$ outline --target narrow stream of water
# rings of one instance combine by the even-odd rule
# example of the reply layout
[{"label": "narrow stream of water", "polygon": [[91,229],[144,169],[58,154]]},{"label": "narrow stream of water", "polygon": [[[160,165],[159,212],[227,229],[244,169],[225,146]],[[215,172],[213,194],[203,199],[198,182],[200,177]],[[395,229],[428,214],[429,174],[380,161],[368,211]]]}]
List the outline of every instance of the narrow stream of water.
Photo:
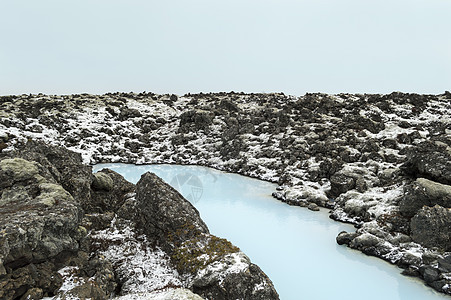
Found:
[{"label": "narrow stream of water", "polygon": [[238,175],[198,166],[156,165],[139,166],[122,164],[100,164],[93,167],[95,171],[104,168],[109,168],[123,175],[128,180],[136,184],[142,174],[148,171],[153,172],[177,189],[196,206],[212,234],[228,239],[248,255],[271,278],[282,300],[301,299],[319,300],[342,299],[351,300],[356,299],[375,300],[385,299],[420,300],[451,299],[450,297],[440,294],[427,287],[419,280],[403,276],[400,269],[381,260],[337,244],[334,239],[341,230],[354,231],[352,226],[336,222],[328,218],[327,211],[313,212],[304,208],[289,206],[272,198],[271,194],[276,186],[270,183]]}]

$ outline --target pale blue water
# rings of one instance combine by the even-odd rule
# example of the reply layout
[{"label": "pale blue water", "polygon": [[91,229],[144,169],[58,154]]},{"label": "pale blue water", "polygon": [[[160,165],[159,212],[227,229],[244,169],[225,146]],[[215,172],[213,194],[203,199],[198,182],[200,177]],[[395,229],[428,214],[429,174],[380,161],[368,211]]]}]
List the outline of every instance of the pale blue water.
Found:
[{"label": "pale blue water", "polygon": [[197,166],[155,165],[140,166],[120,164],[103,164],[94,166],[94,171],[107,167],[121,174],[130,181],[136,183],[144,172],[151,171],[178,188],[185,197],[189,198],[196,207],[212,233],[230,240],[248,255],[254,263],[258,264],[272,280],[282,300],[299,299],[319,300],[342,299],[351,300],[355,299],[376,300],[388,299],[419,300],[451,299],[424,286],[421,281],[403,276],[400,269],[383,261],[336,244],[335,238],[341,230],[353,231],[353,227],[330,220],[326,211],[312,212],[304,208],[288,206],[270,197],[276,185],[267,182]]}]

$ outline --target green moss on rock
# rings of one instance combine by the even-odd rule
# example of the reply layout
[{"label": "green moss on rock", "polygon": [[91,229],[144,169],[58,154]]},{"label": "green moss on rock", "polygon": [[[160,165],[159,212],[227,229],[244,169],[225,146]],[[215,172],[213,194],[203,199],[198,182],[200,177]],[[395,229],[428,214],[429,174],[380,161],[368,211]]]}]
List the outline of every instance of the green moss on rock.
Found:
[{"label": "green moss on rock", "polygon": [[29,180],[35,178],[38,174],[39,171],[37,163],[28,161],[21,158],[14,158],[12,159],[5,159],[0,162],[0,169],[4,172],[11,177],[14,182],[23,181]]},{"label": "green moss on rock", "polygon": [[113,189],[113,183],[114,185],[113,179],[107,174],[102,172],[98,172],[93,175],[92,189],[99,190],[109,191]]},{"label": "green moss on rock", "polygon": [[37,202],[43,204],[47,206],[53,206],[58,204],[62,202],[74,201],[73,197],[61,186],[57,184],[49,183],[41,183],[39,186],[41,193],[38,197],[36,197]]},{"label": "green moss on rock", "polygon": [[238,247],[235,246],[227,240],[212,235],[200,234],[193,238],[184,242],[179,247],[175,249],[172,255],[172,258],[178,270],[182,273],[195,273],[199,270],[204,268],[213,262],[218,261],[226,255],[240,251]]}]

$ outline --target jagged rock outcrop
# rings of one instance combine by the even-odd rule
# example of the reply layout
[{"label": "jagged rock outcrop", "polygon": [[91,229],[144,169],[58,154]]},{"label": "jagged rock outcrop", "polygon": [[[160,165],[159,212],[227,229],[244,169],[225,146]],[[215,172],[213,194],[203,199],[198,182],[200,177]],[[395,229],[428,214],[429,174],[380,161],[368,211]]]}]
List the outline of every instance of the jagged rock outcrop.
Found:
[{"label": "jagged rock outcrop", "polygon": [[91,193],[91,200],[89,204],[90,205],[84,208],[89,212],[116,212],[123,204],[128,196],[135,191],[135,185],[129,182],[117,173],[109,169],[105,169],[93,174],[92,188]]},{"label": "jagged rock outcrop", "polygon": [[[437,204],[446,207],[443,197],[433,197],[424,191],[415,192],[418,177],[440,184],[450,185],[450,159],[451,135],[449,119],[451,108],[449,92],[439,95],[423,95],[395,92],[387,95],[371,94],[345,94],[329,95],[318,93],[308,93],[302,97],[287,96],[282,93],[250,94],[232,92],[228,93],[189,94],[178,97],[174,95],[157,95],[153,93],[109,93],[102,95],[21,95],[0,97],[0,151],[8,153],[21,142],[30,138],[64,145],[81,153],[86,163],[101,162],[199,164],[279,183],[279,190],[273,195],[289,204],[313,208],[312,203],[332,209],[331,218],[359,226],[358,235],[369,233],[352,244],[368,254],[375,255],[406,268],[406,274],[423,277],[418,268],[422,265],[410,253],[420,253],[425,257],[430,250],[411,241],[411,218],[422,210],[422,205],[431,206]],[[117,197],[109,196],[110,183],[106,176],[97,174],[92,185],[81,182],[63,187],[78,201],[78,191],[91,189],[90,198],[82,199],[85,207],[92,205],[85,218],[87,228],[107,228],[114,219],[114,209],[122,213],[133,207],[135,197],[132,192]],[[341,242],[349,245],[355,237],[342,237]],[[451,283],[446,291],[436,284],[434,288],[442,292],[451,293]],[[371,246],[372,235],[378,239],[378,243]],[[426,265],[432,266],[434,260],[427,260]]]},{"label": "jagged rock outcrop", "polygon": [[[201,295],[207,299],[216,299],[220,300],[233,299],[279,299],[278,295],[272,285],[270,280],[257,265],[251,263],[249,258],[241,252],[225,255],[222,259],[209,265],[204,269],[200,270],[192,282],[193,289],[197,294]],[[242,268],[237,270],[237,265]],[[225,273],[226,276],[220,275]]]},{"label": "jagged rock outcrop", "polygon": [[190,110],[185,112],[180,115],[179,132],[183,132],[185,133],[193,131],[203,130],[207,130],[212,123],[213,118],[212,114],[207,111],[199,110]]},{"label": "jagged rock outcrop", "polygon": [[92,172],[91,167],[87,166],[82,163],[82,158],[80,154],[71,151],[67,151],[64,147],[49,147],[46,143],[30,140],[12,155],[27,160],[36,162],[43,166],[43,172],[54,179],[58,183],[67,191],[71,194],[75,201],[86,207],[90,205],[90,200],[92,177]]},{"label": "jagged rock outcrop", "polygon": [[331,186],[331,195],[335,196],[339,196],[339,195],[348,191],[355,188],[356,184],[356,180],[352,177],[346,174],[340,173],[336,173],[330,178]]},{"label": "jagged rock outcrop", "polygon": [[178,245],[196,235],[203,233],[208,234],[208,229],[205,223],[201,219],[199,213],[196,208],[179,193],[154,174],[148,172],[143,174],[136,186],[136,196],[133,202],[132,209],[122,210],[119,212],[119,216],[135,221],[137,227],[145,233],[149,238],[156,242],[167,251],[171,251],[174,245]]}]

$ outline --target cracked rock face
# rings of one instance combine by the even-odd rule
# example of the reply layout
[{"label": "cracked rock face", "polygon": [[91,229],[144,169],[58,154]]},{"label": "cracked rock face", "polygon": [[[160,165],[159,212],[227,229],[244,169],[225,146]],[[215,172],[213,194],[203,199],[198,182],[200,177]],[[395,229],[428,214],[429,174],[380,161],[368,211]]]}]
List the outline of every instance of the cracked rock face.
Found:
[{"label": "cracked rock face", "polygon": [[[435,142],[430,142],[430,141],[422,143],[414,147],[407,152],[407,159],[402,167],[405,172],[416,177],[424,177],[443,184],[451,184],[451,150],[449,144],[448,144],[439,140]],[[445,135],[449,137],[449,133]],[[446,129],[442,130],[446,132]]]},{"label": "cracked rock face", "polygon": [[131,183],[127,181],[119,174],[109,169],[105,169],[98,172],[93,175],[90,206],[84,207],[86,211],[99,213],[116,212],[122,206],[128,197],[135,192],[135,186]]}]

